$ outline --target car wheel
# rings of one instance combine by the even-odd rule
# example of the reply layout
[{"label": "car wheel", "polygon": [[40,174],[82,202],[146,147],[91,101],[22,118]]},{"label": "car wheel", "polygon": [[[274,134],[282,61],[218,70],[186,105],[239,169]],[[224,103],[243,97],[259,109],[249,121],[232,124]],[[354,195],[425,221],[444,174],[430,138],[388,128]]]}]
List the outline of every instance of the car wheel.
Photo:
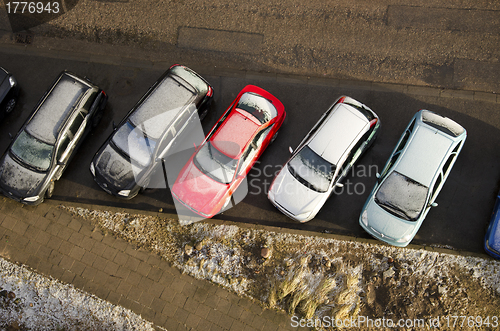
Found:
[{"label": "car wheel", "polygon": [[53,194],[55,185],[55,182],[53,181],[51,181],[45,193],[45,197],[47,198],[51,198]]},{"label": "car wheel", "polygon": [[199,118],[201,122],[206,116],[208,112],[208,106],[207,106],[200,115]]},{"label": "car wheel", "polygon": [[92,120],[92,128],[96,128],[101,120],[103,116],[103,112],[102,110],[95,114],[95,115]]},{"label": "car wheel", "polygon": [[14,108],[16,104],[16,100],[13,98],[8,101],[6,105],[5,112],[8,113],[12,112],[12,111]]},{"label": "car wheel", "polygon": [[270,143],[273,143],[277,137],[278,135],[278,130],[271,139]]}]

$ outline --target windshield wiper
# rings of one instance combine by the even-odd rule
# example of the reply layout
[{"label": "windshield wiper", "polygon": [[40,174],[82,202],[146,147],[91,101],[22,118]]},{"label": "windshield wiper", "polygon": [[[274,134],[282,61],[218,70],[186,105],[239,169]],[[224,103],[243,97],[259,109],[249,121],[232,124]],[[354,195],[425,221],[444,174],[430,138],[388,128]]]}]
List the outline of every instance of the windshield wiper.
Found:
[{"label": "windshield wiper", "polygon": [[389,209],[388,211],[393,213],[394,214],[399,214],[395,216],[401,216],[406,220],[410,221],[411,219],[406,213],[405,211],[400,208],[389,202],[383,201],[378,200],[380,199],[375,198],[375,202],[379,204],[380,206],[385,207],[386,210]]}]

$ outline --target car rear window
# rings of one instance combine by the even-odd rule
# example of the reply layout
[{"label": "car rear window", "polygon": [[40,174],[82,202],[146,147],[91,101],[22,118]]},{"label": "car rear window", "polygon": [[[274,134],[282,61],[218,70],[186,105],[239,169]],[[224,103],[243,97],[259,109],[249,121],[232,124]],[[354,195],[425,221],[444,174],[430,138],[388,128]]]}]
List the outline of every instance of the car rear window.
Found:
[{"label": "car rear window", "polygon": [[192,71],[182,66],[176,66],[171,68],[171,72],[176,75],[180,77],[197,89],[199,93],[205,95],[208,91],[208,86],[206,82],[204,81],[199,77]]},{"label": "car rear window", "polygon": [[427,124],[451,136],[456,137],[462,134],[466,130],[462,126],[450,119],[439,115],[429,111],[422,111],[422,121]]},{"label": "car rear window", "polygon": [[248,92],[242,95],[236,108],[241,109],[249,113],[259,120],[259,122],[263,124],[266,123],[272,119],[277,116],[277,111],[270,101],[263,97],[254,93]]}]

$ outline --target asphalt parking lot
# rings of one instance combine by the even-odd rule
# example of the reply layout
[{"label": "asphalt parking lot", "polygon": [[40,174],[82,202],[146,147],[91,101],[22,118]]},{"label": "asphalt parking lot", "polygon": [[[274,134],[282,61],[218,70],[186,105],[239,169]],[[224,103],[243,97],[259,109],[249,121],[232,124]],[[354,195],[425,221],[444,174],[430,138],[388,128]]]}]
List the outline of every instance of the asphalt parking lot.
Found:
[{"label": "asphalt parking lot", "polygon": [[[448,116],[464,126],[468,132],[468,139],[448,180],[437,200],[439,206],[431,211],[412,243],[478,252],[482,252],[482,241],[500,179],[500,166],[497,161],[500,157],[499,145],[500,113],[498,103],[441,97],[430,91],[420,94],[373,88],[336,81],[306,79],[302,77],[282,79],[267,75],[209,74],[203,76],[214,86],[215,98],[211,112],[202,123],[206,133],[243,87],[248,84],[255,84],[271,92],[284,103],[288,115],[277,139],[268,149],[248,176],[248,194],[242,202],[217,217],[226,220],[341,234],[369,238],[358,224],[360,210],[375,182],[375,173],[381,170],[403,130],[415,112],[423,108]],[[15,135],[45,90],[61,70],[67,69],[89,78],[106,91],[110,98],[102,122],[87,138],[61,179],[57,182],[53,199],[58,200],[150,211],[162,210],[167,213],[176,213],[170,192],[165,189],[149,189],[132,200],[122,200],[106,194],[93,181],[88,167],[94,154],[112,131],[113,122],[117,124],[148,88],[168,67],[158,69],[49,58],[42,56],[24,55],[0,52],[0,63],[8,63],[10,71],[15,74],[22,88],[19,104],[15,112],[0,124],[0,150],[5,151],[10,141],[9,134]],[[332,196],[315,219],[306,224],[298,224],[284,216],[269,203],[265,194],[274,176],[289,157],[288,146],[295,148],[324,111],[341,95],[348,95],[370,106],[381,118],[382,130],[372,149],[363,157],[354,172],[348,177],[343,190]]]}]

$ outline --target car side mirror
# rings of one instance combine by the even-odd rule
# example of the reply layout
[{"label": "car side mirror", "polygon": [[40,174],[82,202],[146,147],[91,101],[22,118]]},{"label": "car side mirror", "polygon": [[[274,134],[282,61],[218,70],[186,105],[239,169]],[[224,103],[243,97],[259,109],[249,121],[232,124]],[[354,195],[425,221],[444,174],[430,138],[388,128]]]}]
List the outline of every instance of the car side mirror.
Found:
[{"label": "car side mirror", "polygon": [[293,150],[289,145],[289,150],[290,154],[293,154]]},{"label": "car side mirror", "polygon": [[438,203],[434,202],[429,205],[432,207],[437,207],[438,205]]},{"label": "car side mirror", "polygon": [[112,121],[113,130],[116,130],[117,127],[114,121]]},{"label": "car side mirror", "polygon": [[62,161],[57,161],[57,165],[62,166],[64,166],[66,163]]},{"label": "car side mirror", "polygon": [[345,186],[341,183],[337,183],[336,182],[335,187],[343,188]]},{"label": "car side mirror", "polygon": [[380,179],[381,176],[380,173],[377,172],[375,176],[376,176],[377,179]]},{"label": "car side mirror", "polygon": [[8,133],[11,140],[13,140],[13,137],[11,133],[10,132]]}]

